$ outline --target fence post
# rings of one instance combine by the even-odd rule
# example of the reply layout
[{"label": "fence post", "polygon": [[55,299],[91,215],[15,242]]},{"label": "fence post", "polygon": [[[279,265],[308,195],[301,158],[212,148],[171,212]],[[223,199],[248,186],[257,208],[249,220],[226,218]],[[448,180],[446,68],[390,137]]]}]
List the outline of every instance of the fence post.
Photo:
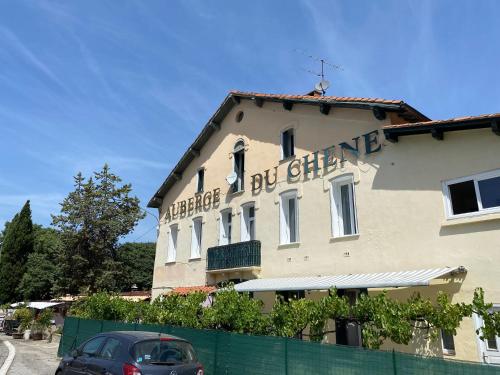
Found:
[{"label": "fence post", "polygon": [[285,375],[288,375],[288,338],[286,337],[284,337],[285,345],[285,353],[284,358],[285,356]]},{"label": "fence post", "polygon": [[392,351],[393,373],[395,375],[397,375],[396,357],[396,354],[394,348]]},{"label": "fence post", "polygon": [[218,355],[219,337],[219,333],[218,329],[215,333],[215,337],[214,354],[214,362],[212,375],[216,375],[217,373],[217,361]]},{"label": "fence post", "polygon": [[78,340],[79,334],[80,323],[81,319],[79,318],[77,318],[77,329],[75,338],[71,348],[69,349],[72,350],[74,345],[75,347]]}]

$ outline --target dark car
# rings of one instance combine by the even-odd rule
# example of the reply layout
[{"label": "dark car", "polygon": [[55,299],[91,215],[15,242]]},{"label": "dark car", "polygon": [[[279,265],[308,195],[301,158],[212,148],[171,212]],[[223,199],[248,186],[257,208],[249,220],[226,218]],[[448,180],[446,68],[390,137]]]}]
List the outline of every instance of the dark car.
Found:
[{"label": "dark car", "polygon": [[97,335],[83,343],[69,355],[62,359],[55,375],[186,375],[203,375],[204,371],[202,365],[198,362],[192,345],[187,341],[178,337],[151,332],[131,331],[117,331],[104,333]]},{"label": "dark car", "polygon": [[3,330],[6,335],[12,335],[15,331],[16,333],[20,324],[21,323],[17,320],[13,319],[5,319],[3,322]]}]

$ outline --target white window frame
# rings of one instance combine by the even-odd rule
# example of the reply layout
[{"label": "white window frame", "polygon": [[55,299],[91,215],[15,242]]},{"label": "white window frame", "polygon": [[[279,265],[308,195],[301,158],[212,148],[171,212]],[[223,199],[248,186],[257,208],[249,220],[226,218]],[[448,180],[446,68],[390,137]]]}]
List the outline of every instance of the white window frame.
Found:
[{"label": "white window frame", "polygon": [[[240,222],[241,226],[240,231],[240,241],[242,242],[246,241],[255,240],[256,236],[255,215],[255,205],[252,201],[251,203],[247,203],[242,205],[240,211]],[[252,206],[254,209],[254,214],[253,218],[250,218],[249,213]],[[251,226],[251,222],[253,222],[253,232],[254,238],[252,238],[250,231]]]},{"label": "white window frame", "polygon": [[[199,168],[197,171],[196,189],[196,193],[200,193],[204,192],[205,188],[205,168]],[[202,188],[201,190],[199,189],[200,179],[200,172],[204,173],[203,174]]]},{"label": "white window frame", "polygon": [[[280,151],[281,149],[281,160],[285,160],[289,158],[291,158],[295,156],[295,129],[293,128],[287,128],[283,130],[282,129],[280,136],[280,140],[281,146]],[[284,136],[286,132],[289,132],[290,130],[293,136],[293,145],[292,152],[290,156],[285,157],[284,142]]]},{"label": "white window frame", "polygon": [[[232,240],[232,228],[233,224],[232,209],[228,208],[220,212],[219,227],[219,245],[226,245],[231,244]],[[231,223],[227,219],[228,215],[231,215]]]},{"label": "white window frame", "polygon": [[[479,336],[484,325],[483,319],[475,313],[473,313],[473,317],[475,324],[475,328],[480,331],[476,338],[478,349],[479,361],[490,364],[500,364],[500,337],[496,335],[495,339],[497,344],[497,349],[491,349],[489,348],[486,340],[481,340]],[[500,303],[493,303],[492,311],[500,311]]]},{"label": "white window frame", "polygon": [[[300,239],[299,232],[299,211],[298,194],[297,190],[290,190],[284,192],[280,194],[280,245],[299,243]],[[290,228],[288,223],[289,211],[289,206],[288,202],[291,198],[295,200],[295,241],[292,242],[290,238],[291,234]]]},{"label": "white window frame", "polygon": [[173,224],[169,227],[170,229],[168,235],[167,261],[167,263],[171,263],[176,262],[177,252],[178,230],[178,224]]},{"label": "white window frame", "polygon": [[[353,174],[348,174],[333,178],[330,182],[331,219],[331,233],[334,238],[354,236],[359,235],[359,231],[357,219],[356,194]],[[353,228],[353,233],[349,234],[345,234],[344,222],[342,214],[342,210],[341,187],[347,184],[351,184],[352,188],[348,190],[350,200],[352,203],[351,215],[350,220],[351,228]]]},{"label": "white window frame", "polygon": [[[449,180],[442,182],[442,187],[445,204],[445,210],[447,219],[453,219],[467,217],[471,217],[500,212],[500,207],[483,208],[478,182],[482,180],[498,177],[500,177],[500,169],[490,171]],[[473,180],[474,184],[478,208],[478,211],[454,215],[452,210],[451,197],[449,186],[458,183],[463,182]]]},{"label": "white window frame", "polygon": [[[443,354],[446,355],[452,356],[456,355],[456,350],[452,349],[445,348],[443,336],[444,332],[445,331],[441,330],[440,335],[441,339],[441,343]],[[455,337],[456,336],[452,335],[453,340],[455,348],[456,348],[455,343]]]},{"label": "white window frame", "polygon": [[192,220],[191,248],[191,252],[190,259],[197,259],[201,258],[201,254],[203,234],[203,221],[202,217],[197,217]]}]

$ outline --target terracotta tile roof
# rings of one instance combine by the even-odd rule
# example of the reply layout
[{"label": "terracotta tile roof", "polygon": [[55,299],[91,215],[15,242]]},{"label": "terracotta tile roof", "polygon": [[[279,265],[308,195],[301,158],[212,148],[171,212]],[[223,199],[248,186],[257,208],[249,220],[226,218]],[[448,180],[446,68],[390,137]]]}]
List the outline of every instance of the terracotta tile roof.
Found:
[{"label": "terracotta tile roof", "polygon": [[229,92],[234,95],[245,97],[258,97],[270,99],[283,100],[310,100],[315,102],[320,101],[327,101],[350,102],[377,103],[380,104],[404,104],[404,101],[400,100],[389,100],[377,98],[348,97],[330,96],[304,95],[271,94],[251,92],[245,92],[234,90]]},{"label": "terracotta tile roof", "polygon": [[408,128],[421,127],[423,128],[432,127],[436,125],[458,123],[464,122],[475,121],[486,120],[494,118],[500,118],[500,113],[495,113],[493,114],[487,114],[483,115],[473,116],[460,117],[442,120],[438,120],[423,122],[411,123],[397,124],[384,126],[383,129],[391,129]]},{"label": "terracotta tile roof", "polygon": [[199,292],[205,293],[208,294],[214,292],[217,288],[213,286],[191,286],[189,287],[177,287],[173,289],[170,293],[175,294],[186,295],[190,293]]}]

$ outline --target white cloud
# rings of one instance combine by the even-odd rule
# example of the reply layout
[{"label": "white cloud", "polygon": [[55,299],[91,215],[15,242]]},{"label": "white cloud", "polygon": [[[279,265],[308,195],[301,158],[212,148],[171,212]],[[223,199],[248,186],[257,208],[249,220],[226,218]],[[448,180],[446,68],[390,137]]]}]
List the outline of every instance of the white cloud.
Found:
[{"label": "white cloud", "polygon": [[35,68],[44,75],[62,88],[66,90],[65,86],[47,65],[43,62],[12,32],[4,26],[0,26],[0,34],[3,38],[17,53],[23,57],[26,62]]}]

